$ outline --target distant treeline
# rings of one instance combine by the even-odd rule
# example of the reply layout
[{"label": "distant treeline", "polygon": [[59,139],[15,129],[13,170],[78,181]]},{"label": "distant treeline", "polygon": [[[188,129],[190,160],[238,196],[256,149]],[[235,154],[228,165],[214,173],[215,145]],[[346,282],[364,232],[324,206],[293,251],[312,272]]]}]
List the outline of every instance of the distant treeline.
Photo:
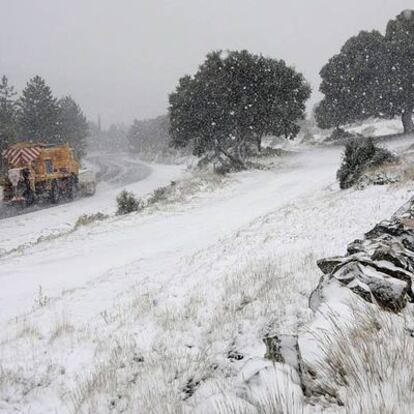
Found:
[{"label": "distant treeline", "polygon": [[23,141],[52,143],[56,144],[63,143],[69,143],[81,158],[85,153],[86,145],[86,138],[88,134],[88,123],[79,105],[69,96],[65,96],[59,99],[53,96],[51,89],[39,75],[29,80],[19,97],[15,91],[14,87],[9,84],[7,77],[3,75],[0,85],[0,151],[13,143]]},{"label": "distant treeline", "polygon": [[87,146],[88,152],[102,151],[106,152],[111,151],[128,151],[128,146],[127,137],[128,131],[128,127],[123,124],[112,124],[107,128],[101,127],[100,122],[96,123],[89,120],[89,135],[87,139]]},{"label": "distant treeline", "polygon": [[127,137],[128,139],[129,150],[140,154],[141,158],[150,161],[157,161],[170,163],[179,162],[182,156],[188,155],[188,151],[174,149],[171,144],[170,129],[170,121],[168,115],[163,115],[153,119],[143,120],[135,120],[129,129]]}]

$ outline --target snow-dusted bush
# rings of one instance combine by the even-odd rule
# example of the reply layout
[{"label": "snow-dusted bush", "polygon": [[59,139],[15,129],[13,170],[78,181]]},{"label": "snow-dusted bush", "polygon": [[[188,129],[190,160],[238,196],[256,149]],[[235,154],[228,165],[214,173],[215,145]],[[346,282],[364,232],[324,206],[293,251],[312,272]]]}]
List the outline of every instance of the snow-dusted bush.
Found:
[{"label": "snow-dusted bush", "polygon": [[214,172],[204,170],[189,175],[177,181],[171,181],[168,185],[157,188],[149,195],[141,199],[137,199],[134,194],[125,190],[120,193],[117,197],[117,215],[121,215],[136,211],[152,211],[160,205],[180,203],[186,202],[196,196],[197,194],[215,190],[223,184],[225,177]]},{"label": "snow-dusted bush", "polygon": [[161,203],[169,203],[167,204],[182,203],[191,199],[199,193],[213,191],[221,186],[226,179],[224,176],[215,172],[203,170],[186,176],[178,181],[172,181],[167,186],[159,187],[145,199],[141,200],[140,209],[145,209],[149,207],[154,207]]},{"label": "snow-dusted bush", "polygon": [[172,187],[176,186],[175,185],[175,181],[172,181],[169,186],[160,187],[155,190],[154,191],[151,195],[147,201],[148,205],[159,203],[157,202],[163,201],[167,199],[168,195],[171,191]]},{"label": "snow-dusted bush", "polygon": [[140,209],[140,201],[136,198],[134,194],[125,190],[123,190],[117,197],[116,202],[117,200],[117,213],[118,215],[122,215],[137,211]]},{"label": "snow-dusted bush", "polygon": [[346,189],[352,187],[366,170],[372,167],[377,167],[384,164],[394,162],[398,159],[396,156],[386,149],[375,144],[372,139],[354,139],[347,142],[344,153],[342,163],[337,173],[337,177],[341,189]]},{"label": "snow-dusted bush", "polygon": [[93,222],[105,220],[109,216],[100,212],[96,212],[98,213],[86,214],[80,215],[76,222],[74,228],[76,229],[82,226],[84,226],[93,223]]},{"label": "snow-dusted bush", "polygon": [[357,138],[359,135],[360,134],[356,134],[356,135],[342,128],[335,128],[332,132],[330,136],[325,140],[328,141],[335,141],[353,138]]}]

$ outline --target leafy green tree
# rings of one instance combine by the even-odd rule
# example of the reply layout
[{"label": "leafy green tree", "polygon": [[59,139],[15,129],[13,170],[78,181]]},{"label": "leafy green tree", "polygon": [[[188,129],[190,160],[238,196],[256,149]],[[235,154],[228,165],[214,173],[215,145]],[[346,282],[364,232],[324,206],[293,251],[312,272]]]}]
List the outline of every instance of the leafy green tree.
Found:
[{"label": "leafy green tree", "polygon": [[310,88],[302,76],[283,62],[250,53],[244,50],[224,53],[220,51],[210,53],[195,75],[181,78],[175,91],[170,96],[170,133],[173,145],[180,147],[192,145],[196,155],[200,156],[206,154],[211,155],[212,159],[229,160],[236,166],[243,168],[250,147],[254,145],[260,150],[262,138],[266,135],[282,135],[288,138],[294,138],[300,130],[295,122],[304,118],[306,101],[310,95]]},{"label": "leafy green tree", "polygon": [[388,23],[385,38],[387,43],[388,53],[387,71],[388,75],[387,80],[384,86],[387,105],[383,109],[385,113],[388,117],[401,116],[405,133],[414,132],[414,124],[412,119],[414,107],[414,10],[406,10]]},{"label": "leafy green tree", "polygon": [[388,23],[385,37],[377,31],[369,32],[363,32],[347,41],[339,53],[330,59],[321,71],[322,82],[320,88],[325,97],[317,108],[315,112],[318,125],[322,128],[338,127],[355,121],[375,117],[393,118],[397,115],[401,117],[405,133],[414,131],[413,115],[414,105],[414,11],[406,10]]},{"label": "leafy green tree", "polygon": [[2,166],[3,157],[1,155],[2,151],[15,141],[16,137],[16,104],[15,100],[16,92],[14,91],[14,87],[9,85],[7,77],[3,76],[0,83],[0,169]]},{"label": "leafy green tree", "polygon": [[384,81],[384,63],[387,53],[384,37],[377,31],[368,32],[364,31],[349,39],[341,49],[340,53],[332,57],[319,73],[322,79],[320,90],[325,96],[315,111],[316,119],[319,127],[324,128],[339,127],[348,123],[379,115],[383,106],[382,102],[383,98],[382,92]]},{"label": "leafy green tree", "polygon": [[54,97],[50,88],[40,76],[36,76],[27,83],[18,102],[19,108],[17,118],[20,138],[24,140],[35,141],[42,141],[50,143],[58,143],[60,138],[59,129],[59,107],[56,98]]},{"label": "leafy green tree", "polygon": [[73,148],[74,148],[79,157],[85,155],[87,142],[86,141],[88,134],[89,128],[87,120],[80,107],[70,96],[66,96],[58,100],[59,115],[58,119],[59,131],[59,141],[63,143],[68,143]]}]

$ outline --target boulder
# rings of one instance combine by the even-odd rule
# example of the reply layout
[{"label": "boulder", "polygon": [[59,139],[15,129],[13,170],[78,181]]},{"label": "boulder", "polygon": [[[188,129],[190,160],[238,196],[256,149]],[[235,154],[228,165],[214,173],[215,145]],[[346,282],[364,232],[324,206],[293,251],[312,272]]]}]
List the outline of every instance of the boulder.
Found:
[{"label": "boulder", "polygon": [[337,257],[327,258],[321,259],[317,261],[317,265],[320,269],[325,275],[330,274],[337,266],[343,262],[344,258],[339,256],[335,256]]},{"label": "boulder", "polygon": [[288,365],[296,371],[300,380],[300,384],[303,391],[305,392],[305,387],[303,377],[303,364],[299,348],[297,335],[280,334],[266,335],[263,340],[266,346],[266,351],[265,358],[274,362]]},{"label": "boulder", "polygon": [[358,239],[347,245],[347,255],[321,259],[316,263],[325,276],[321,278],[318,286],[311,295],[309,302],[311,309],[316,310],[324,299],[324,292],[332,280],[338,281],[341,285],[346,287],[366,301],[377,304],[388,311],[399,312],[406,306],[408,301],[414,302],[413,282],[414,274],[414,197],[388,220],[384,220],[378,224],[371,230],[365,234],[364,239]]}]

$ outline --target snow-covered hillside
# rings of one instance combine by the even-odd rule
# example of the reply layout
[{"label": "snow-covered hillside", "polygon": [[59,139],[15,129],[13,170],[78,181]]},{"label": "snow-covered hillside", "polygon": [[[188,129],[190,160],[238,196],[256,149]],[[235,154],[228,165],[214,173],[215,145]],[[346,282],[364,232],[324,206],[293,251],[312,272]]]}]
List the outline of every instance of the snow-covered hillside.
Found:
[{"label": "snow-covered hillside", "polygon": [[[241,386],[243,375],[264,354],[263,335],[271,331],[295,333],[313,317],[308,305],[308,296],[321,277],[315,263],[318,258],[342,253],[347,243],[367,231],[378,221],[388,216],[409,198],[414,187],[409,182],[403,185],[370,187],[363,191],[339,191],[335,178],[342,151],[338,148],[309,148],[280,160],[270,170],[241,172],[225,178],[213,191],[199,191],[185,201],[119,217],[115,216],[68,232],[80,214],[96,212],[113,213],[116,193],[113,188],[102,189],[96,197],[0,221],[0,285],[0,412],[39,413],[179,413],[183,412],[224,413],[268,412],[258,390],[256,406],[238,398],[234,390]],[[151,175],[136,184],[129,184],[127,188],[142,195],[184,173],[179,167],[151,165]],[[344,412],[342,408],[298,403],[293,391],[279,403],[290,409],[282,412]],[[411,144],[410,137],[392,143],[394,148]]]}]

